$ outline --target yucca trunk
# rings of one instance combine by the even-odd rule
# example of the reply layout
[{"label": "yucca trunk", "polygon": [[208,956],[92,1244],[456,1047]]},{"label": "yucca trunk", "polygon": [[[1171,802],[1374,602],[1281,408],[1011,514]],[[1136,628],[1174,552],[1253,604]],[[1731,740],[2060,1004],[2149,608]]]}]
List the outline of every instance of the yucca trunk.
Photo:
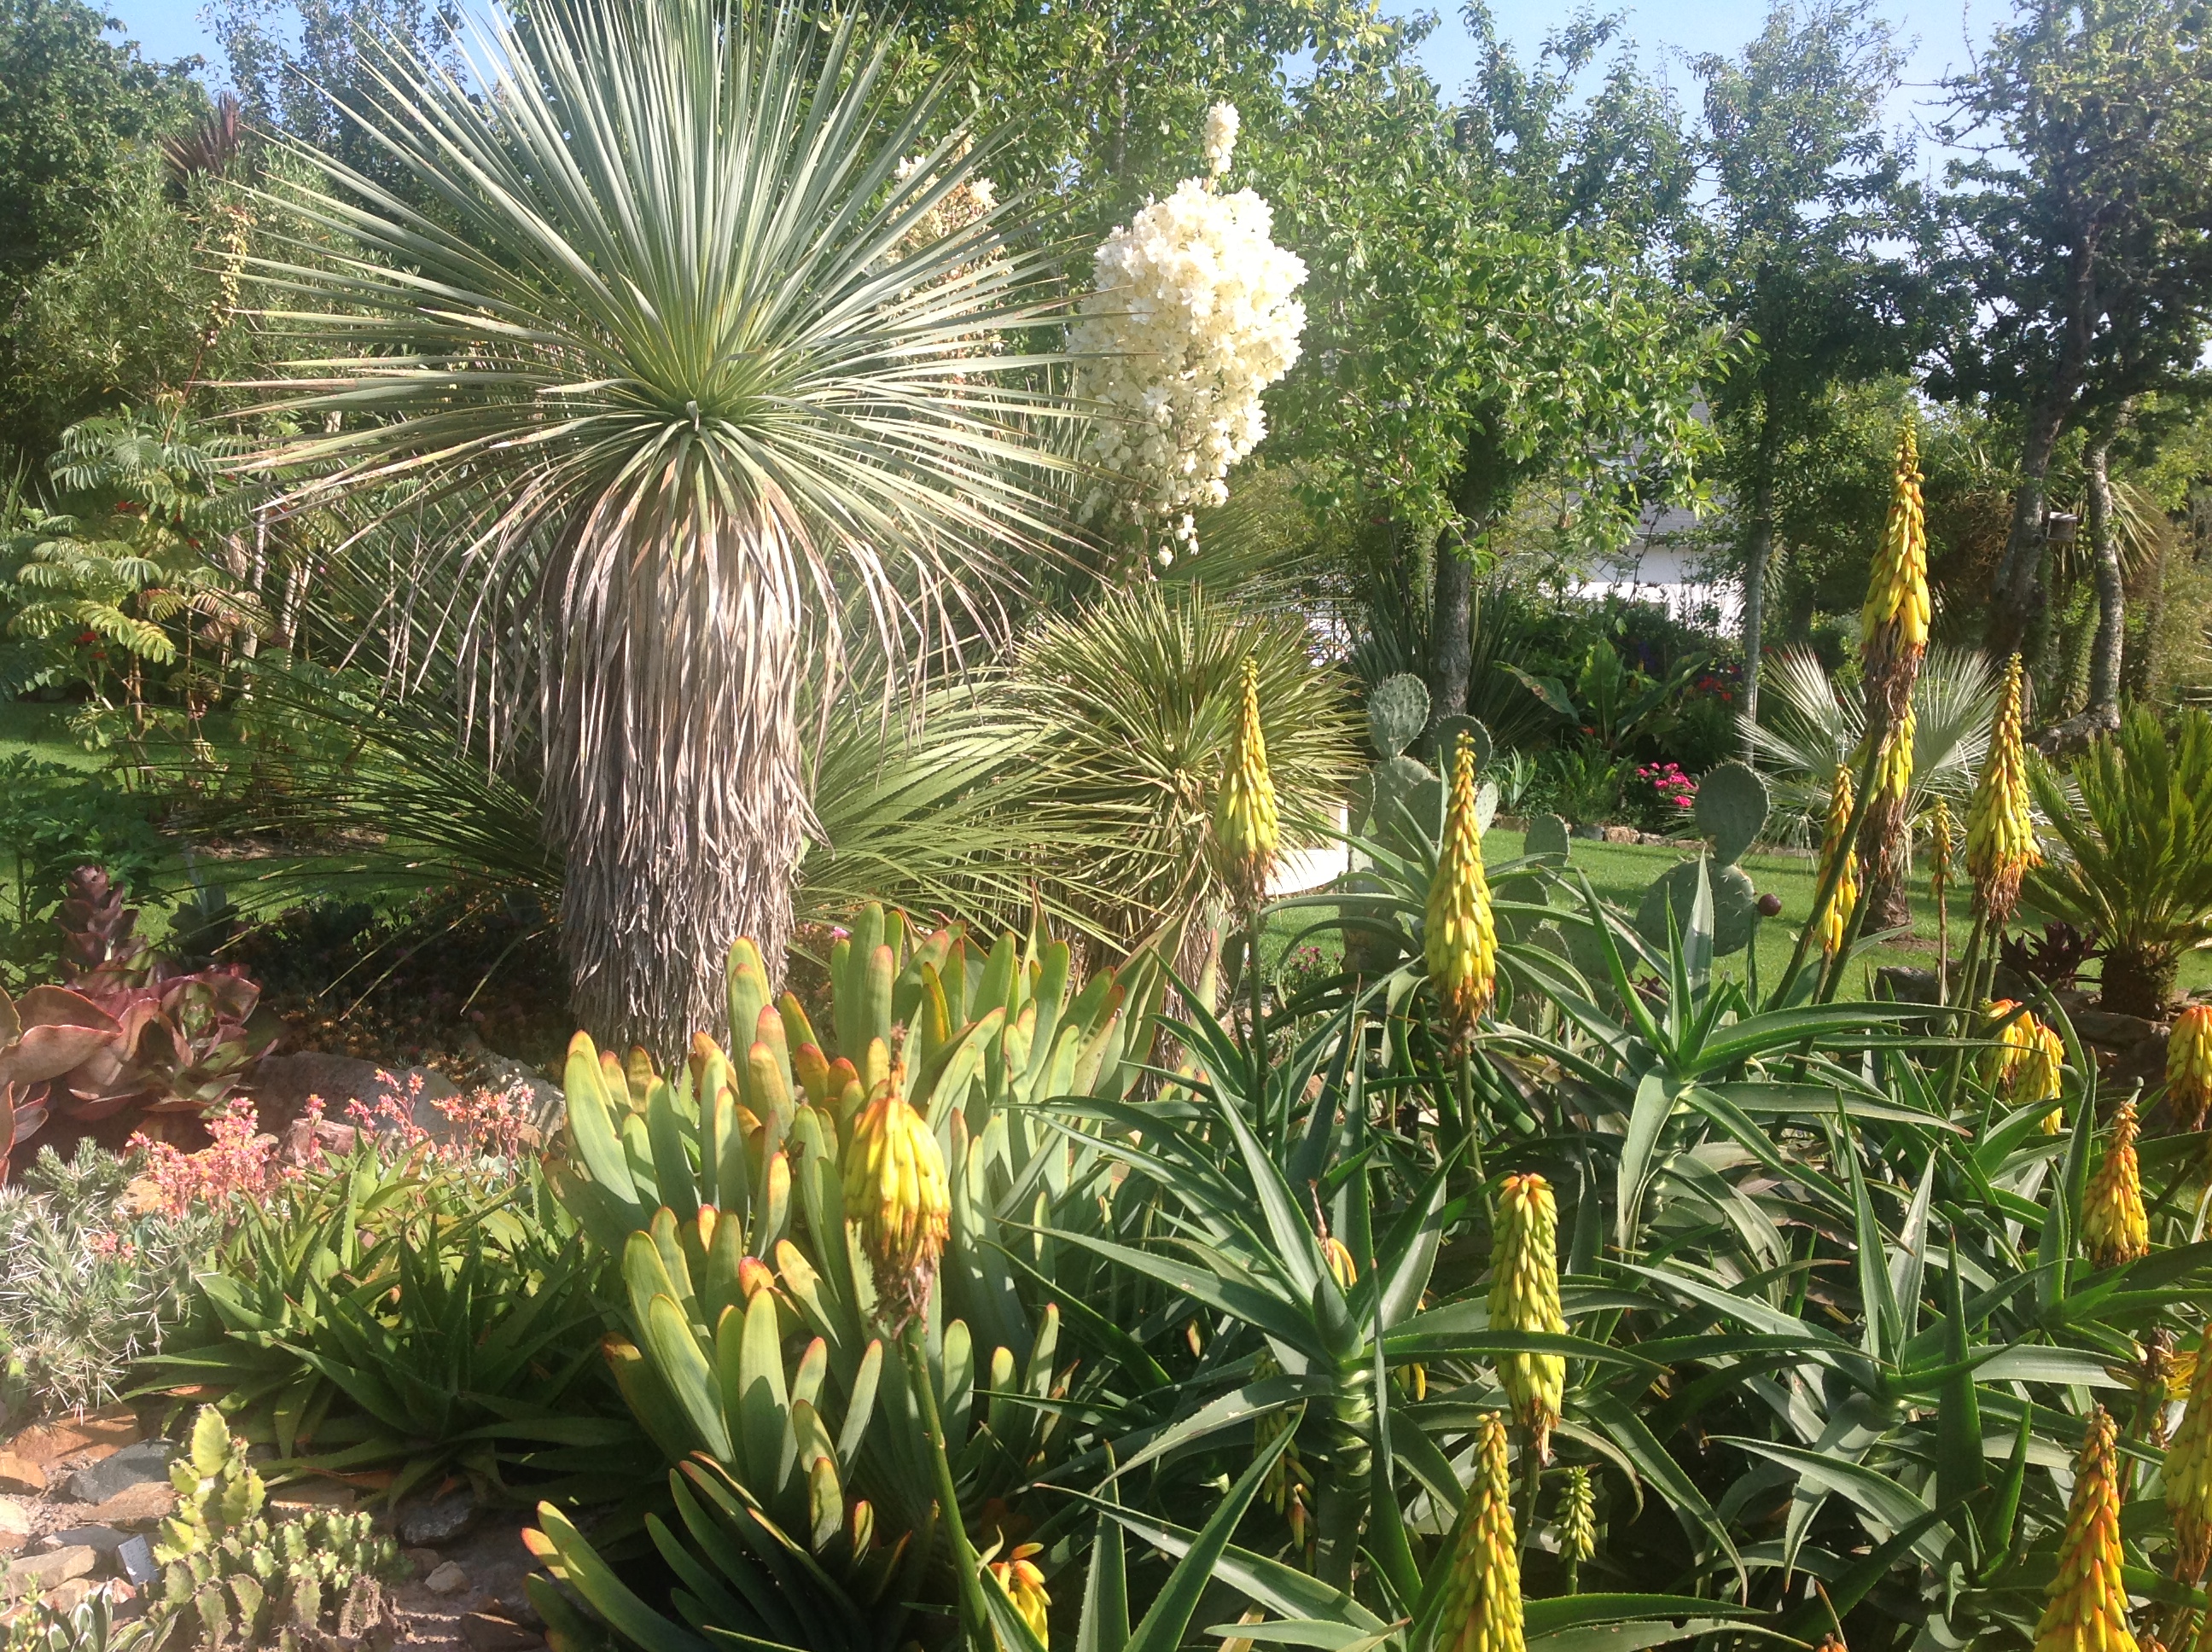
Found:
[{"label": "yucca trunk", "polygon": [[791,929],[792,881],[809,815],[796,728],[800,598],[792,535],[765,515],[738,519],[719,503],[679,451],[647,497],[613,489],[582,518],[553,593],[569,619],[554,685],[546,820],[567,861],[560,924],[575,1016],[611,1048],[640,1043],[666,1062],[680,1056],[695,1029],[723,1029],[723,960],[738,935],[751,937],[778,977]]}]

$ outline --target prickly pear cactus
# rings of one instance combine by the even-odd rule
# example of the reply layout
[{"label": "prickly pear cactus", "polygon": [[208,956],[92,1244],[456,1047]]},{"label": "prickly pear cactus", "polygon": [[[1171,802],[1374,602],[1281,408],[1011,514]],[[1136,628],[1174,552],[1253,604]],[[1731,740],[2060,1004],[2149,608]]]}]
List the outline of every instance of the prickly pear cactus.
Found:
[{"label": "prickly pear cactus", "polygon": [[1493,741],[1486,726],[1478,720],[1464,715],[1449,715],[1440,720],[1425,743],[1431,763],[1440,774],[1448,769],[1455,759],[1459,735],[1463,732],[1471,736],[1478,773],[1488,768],[1493,752]]},{"label": "prickly pear cactus", "polygon": [[1419,736],[1428,720],[1431,700],[1427,689],[1417,676],[1403,673],[1385,679],[1372,690],[1368,703],[1369,732],[1378,756],[1385,760],[1403,754]]},{"label": "prickly pear cactus", "polygon": [[[1719,764],[1701,780],[1693,813],[1699,829],[1711,840],[1712,848],[1705,859],[1713,910],[1713,944],[1717,957],[1740,951],[1751,944],[1757,925],[1757,892],[1751,878],[1737,863],[1756,841],[1769,812],[1769,795],[1765,783],[1754,771],[1739,762]],[[1668,939],[1670,908],[1676,932],[1686,930],[1696,895],[1698,860],[1679,862],[1651,884],[1639,905],[1636,928],[1651,944],[1663,945]]]},{"label": "prickly pear cactus", "polygon": [[1546,814],[1529,820],[1524,841],[1523,852],[1527,856],[1544,858],[1547,863],[1564,866],[1568,860],[1571,839],[1567,823],[1563,817],[1555,814]]}]

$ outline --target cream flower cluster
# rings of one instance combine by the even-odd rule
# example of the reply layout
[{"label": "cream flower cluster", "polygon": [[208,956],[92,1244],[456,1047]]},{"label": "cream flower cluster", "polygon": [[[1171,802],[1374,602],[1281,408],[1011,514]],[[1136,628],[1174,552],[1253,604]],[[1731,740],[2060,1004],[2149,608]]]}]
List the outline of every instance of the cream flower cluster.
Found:
[{"label": "cream flower cluster", "polygon": [[[1137,525],[1168,519],[1174,541],[1194,549],[1194,508],[1224,501],[1227,474],[1266,434],[1260,393],[1296,363],[1305,309],[1293,296],[1307,273],[1301,259],[1272,243],[1272,209],[1254,191],[1217,194],[1208,180],[1190,179],[1109,236],[1095,255],[1095,291],[1083,301],[1071,344],[1081,361],[1079,389],[1105,410],[1091,439],[1092,458],[1126,481],[1112,503]],[[1217,172],[1224,169],[1237,126],[1234,108],[1219,104],[1207,119],[1207,158]],[[1093,513],[1108,501],[1102,492],[1089,501]]]},{"label": "cream flower cluster", "polygon": [[1222,102],[1212,105],[1207,114],[1203,140],[1203,149],[1210,173],[1216,177],[1228,171],[1240,126],[1240,117],[1234,104]]}]

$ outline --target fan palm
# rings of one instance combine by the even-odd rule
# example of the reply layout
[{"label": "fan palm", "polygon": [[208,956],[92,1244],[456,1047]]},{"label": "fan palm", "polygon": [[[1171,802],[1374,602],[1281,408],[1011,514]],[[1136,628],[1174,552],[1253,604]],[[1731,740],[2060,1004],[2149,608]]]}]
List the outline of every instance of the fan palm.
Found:
[{"label": "fan palm", "polygon": [[432,495],[487,501],[446,546],[485,595],[482,612],[516,612],[501,593],[524,580],[544,617],[547,827],[568,867],[562,926],[575,1011],[599,1033],[672,1052],[717,1011],[723,951],[744,932],[779,964],[791,926],[791,879],[809,823],[797,714],[802,666],[840,657],[838,613],[857,598],[889,653],[915,659],[945,613],[976,619],[1053,531],[1024,467],[1047,461],[1021,427],[1042,404],[1015,384],[1038,360],[992,349],[994,334],[1026,322],[1030,263],[1005,250],[998,213],[947,210],[985,154],[959,131],[931,145],[942,85],[909,100],[895,89],[891,39],[811,0],[651,0],[623,7],[550,0],[473,36],[468,82],[404,44],[371,47],[384,98],[371,135],[412,179],[418,209],[329,157],[289,204],[344,251],[258,266],[305,355],[275,387],[282,407],[324,428],[280,458],[322,467],[310,496],[417,477]]},{"label": "fan palm", "polygon": [[[1827,812],[1829,785],[1839,764],[1850,763],[1863,737],[1864,709],[1856,693],[1839,696],[1825,669],[1808,648],[1790,647],[1762,670],[1770,691],[1765,722],[1741,721],[1754,759],[1771,780],[1779,833],[1805,841],[1815,835]],[[1929,651],[1911,695],[1915,720],[1913,778],[1905,817],[1914,822],[1938,794],[1962,809],[1984,756],[2000,681],[1999,671],[1978,650],[1938,645]]]}]

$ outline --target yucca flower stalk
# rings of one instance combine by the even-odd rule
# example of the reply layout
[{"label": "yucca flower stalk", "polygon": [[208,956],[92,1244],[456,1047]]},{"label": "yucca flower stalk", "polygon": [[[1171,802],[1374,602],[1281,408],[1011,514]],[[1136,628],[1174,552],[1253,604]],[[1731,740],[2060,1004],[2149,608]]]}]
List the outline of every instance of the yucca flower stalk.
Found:
[{"label": "yucca flower stalk", "polygon": [[1577,1594],[1580,1566],[1595,1556],[1596,1534],[1594,1483],[1589,1468],[1578,1466],[1569,1468],[1562,1500],[1559,1536],[1559,1552],[1566,1564],[1566,1595]]},{"label": "yucca flower stalk", "polygon": [[2191,1005],[2175,1019],[2167,1046],[2166,1073],[2168,1110],[2176,1125],[2185,1132],[2203,1128],[2208,1108],[2212,1106],[2212,1005]]},{"label": "yucca flower stalk", "polygon": [[2033,1652],[2140,1652],[2128,1621],[2128,1600],[2123,1579],[2113,1423],[2100,1406],[2091,1412],[2083,1444],[2075,1462],[2075,1478],[2065,1526],[2059,1542],[2057,1569],[2035,1635]]},{"label": "yucca flower stalk", "polygon": [[[459,567],[471,728],[504,750],[525,732],[543,737],[546,831],[564,853],[561,940],[577,1013],[610,1041],[672,1054],[722,1015],[721,961],[736,935],[750,935],[780,975],[811,807],[799,701],[810,671],[836,677],[847,616],[861,613],[899,671],[918,676],[934,659],[944,620],[1000,622],[997,595],[1071,537],[1030,477],[1060,466],[1038,425],[1060,415],[1030,388],[1044,362],[994,341],[1037,319],[1047,254],[1010,249],[1005,207],[930,235],[945,202],[980,179],[993,149],[947,120],[948,79],[915,94],[896,33],[871,12],[807,0],[658,0],[641,5],[546,4],[462,29],[467,68],[453,73],[425,46],[362,39],[380,94],[357,112],[378,151],[412,179],[404,197],[305,144],[288,146],[313,183],[280,184],[286,207],[321,239],[301,262],[249,258],[246,280],[270,295],[289,377],[269,385],[270,426],[301,431],[256,462],[302,477],[295,503],[417,511],[422,500],[453,501],[455,525],[420,539],[426,585]],[[501,693],[520,668],[544,662],[526,693]],[[542,727],[520,726],[521,704],[543,708]]]},{"label": "yucca flower stalk", "polygon": [[2137,1124],[2135,1105],[2131,1101],[2124,1102],[2114,1117],[2112,1139],[2085,1190],[2081,1218],[2083,1243],[2094,1265],[2104,1269],[2136,1260],[2149,1253],[2149,1238],[2136,1147]]},{"label": "yucca flower stalk", "polygon": [[1833,780],[1820,862],[1820,878],[1826,881],[1832,873],[1833,882],[1826,903],[1813,918],[1814,932],[1825,957],[1833,957],[1844,946],[1858,892],[1857,872],[1852,859],[1843,851],[1853,808],[1853,783],[1849,766],[1838,765]]},{"label": "yucca flower stalk", "polygon": [[[1005,1559],[990,1562],[987,1568],[1004,1591],[1019,1617],[1041,1645],[1048,1644],[1048,1614],[1051,1599],[1044,1586],[1043,1575],[1031,1558],[1042,1551],[1041,1545],[1027,1542],[1014,1547]],[[997,1642],[1001,1652],[1006,1652],[1002,1640]]]},{"label": "yucca flower stalk", "polygon": [[1437,1652],[1525,1652],[1517,1543],[1512,1509],[1506,1428],[1504,1419],[1493,1413],[1484,1416],[1478,1426],[1474,1480],[1468,1490],[1448,1563],[1450,1567],[1438,1625]]},{"label": "yucca flower stalk", "polygon": [[1879,742],[1857,846],[1863,878],[1876,920],[1886,926],[1909,920],[1902,897],[1904,828],[1912,774],[1914,728],[1911,697],[1928,644],[1931,608],[1927,577],[1927,542],[1915,423],[1909,416],[1900,428],[1894,467],[1893,495],[1862,613],[1862,649],[1868,743]]},{"label": "yucca flower stalk", "polygon": [[2191,1586],[2200,1582],[2212,1558],[2212,1324],[2208,1324],[2200,1336],[2183,1414],[2166,1451],[2164,1467],[2164,1495],[2175,1539],[2173,1576]]},{"label": "yucca flower stalk", "polygon": [[1471,736],[1463,730],[1459,736],[1439,858],[1426,903],[1425,950],[1430,982],[1455,1043],[1463,1050],[1474,1025],[1492,999],[1496,981],[1496,938],[1491,898],[1483,866],[1476,802],[1474,747]]},{"label": "yucca flower stalk", "polygon": [[[1560,1300],[1557,1259],[1557,1204],[1547,1180],[1537,1174],[1506,1176],[1498,1194],[1496,1218],[1497,1243],[1488,1300],[1490,1325],[1494,1330],[1562,1334],[1566,1331]],[[1527,1432],[1534,1463],[1550,1462],[1550,1436],[1559,1424],[1566,1366],[1563,1355],[1510,1352],[1498,1357],[1499,1375],[1519,1425]]]},{"label": "yucca flower stalk", "polygon": [[1987,756],[1970,805],[1966,829],[1966,867],[1973,885],[1976,915],[1993,930],[2002,932],[2016,908],[2024,873],[2042,861],[2034,833],[2027,780],[2027,760],[2022,739],[2023,684],[2021,659],[2016,653],[2009,660],[1993,723]]},{"label": "yucca flower stalk", "polygon": [[1261,723],[1257,660],[1248,653],[1242,661],[1240,712],[1218,793],[1215,817],[1215,841],[1224,865],[1224,879],[1250,907],[1263,899],[1280,843],[1279,814]]}]

